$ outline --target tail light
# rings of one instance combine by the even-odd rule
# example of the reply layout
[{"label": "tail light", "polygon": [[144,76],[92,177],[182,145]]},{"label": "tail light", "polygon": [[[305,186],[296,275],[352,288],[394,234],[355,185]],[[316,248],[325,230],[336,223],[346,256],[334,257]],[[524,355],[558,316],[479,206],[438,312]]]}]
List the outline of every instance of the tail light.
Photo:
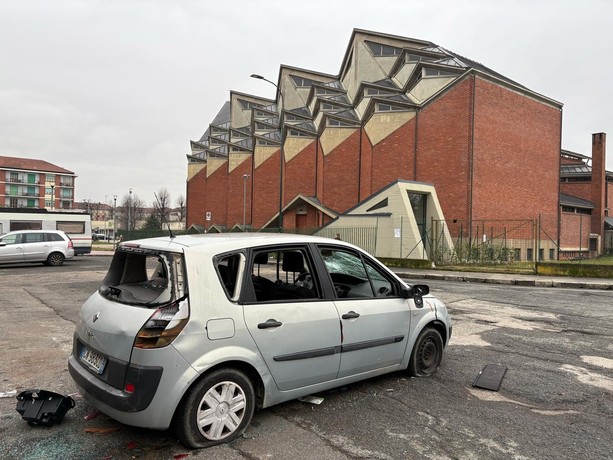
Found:
[{"label": "tail light", "polygon": [[189,306],[187,298],[169,305],[159,308],[153,313],[137,334],[134,347],[143,349],[160,348],[167,346],[178,336],[188,322],[189,314]]},{"label": "tail light", "polygon": [[68,243],[68,248],[71,249],[73,248],[73,244],[72,240],[69,240]]}]

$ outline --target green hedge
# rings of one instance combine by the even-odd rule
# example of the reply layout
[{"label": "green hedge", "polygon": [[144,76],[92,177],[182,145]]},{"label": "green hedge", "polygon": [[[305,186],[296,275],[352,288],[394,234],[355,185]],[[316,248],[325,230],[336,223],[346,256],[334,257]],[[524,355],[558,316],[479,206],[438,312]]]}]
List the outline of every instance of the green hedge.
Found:
[{"label": "green hedge", "polygon": [[540,262],[536,264],[537,274],[541,275],[560,276],[606,278],[613,278],[613,265],[598,265],[586,263],[570,263]]},{"label": "green hedge", "polygon": [[414,259],[386,258],[378,257],[377,259],[385,265],[389,267],[414,268],[424,269],[428,269],[432,268],[432,262],[428,260],[418,259]]}]

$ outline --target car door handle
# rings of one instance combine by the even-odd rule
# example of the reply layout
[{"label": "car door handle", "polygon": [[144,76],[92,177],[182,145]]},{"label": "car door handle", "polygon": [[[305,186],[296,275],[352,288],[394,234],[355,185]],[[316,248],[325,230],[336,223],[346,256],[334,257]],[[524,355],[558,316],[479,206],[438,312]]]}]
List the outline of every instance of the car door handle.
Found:
[{"label": "car door handle", "polygon": [[282,324],[282,322],[277,321],[274,319],[269,319],[265,322],[257,324],[258,329],[262,329],[280,327]]},{"label": "car door handle", "polygon": [[351,311],[347,313],[342,315],[342,319],[354,319],[359,317],[360,315],[357,313],[353,311]]}]

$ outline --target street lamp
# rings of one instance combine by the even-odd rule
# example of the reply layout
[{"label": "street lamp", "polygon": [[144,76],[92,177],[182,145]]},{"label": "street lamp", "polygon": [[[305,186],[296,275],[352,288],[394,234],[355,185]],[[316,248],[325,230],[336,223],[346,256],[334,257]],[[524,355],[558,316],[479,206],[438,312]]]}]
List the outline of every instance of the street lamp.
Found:
[{"label": "street lamp", "polygon": [[250,175],[244,173],[242,177],[244,182],[243,191],[243,231],[245,231],[246,227],[246,189],[247,181],[250,177]]},{"label": "street lamp", "polygon": [[[284,154],[283,143],[284,139],[283,132],[283,122],[282,111],[279,107],[279,126],[281,135],[280,158],[279,171],[280,169],[279,192],[279,200],[278,219],[278,223],[279,231],[282,231],[283,225],[283,218],[282,214],[283,200],[282,193],[283,195],[283,168]],[[283,95],[279,86],[273,82],[260,75],[256,74],[251,74],[251,78],[262,80],[267,82],[273,85],[277,89],[277,93],[276,97],[277,101],[280,101]]]},{"label": "street lamp", "polygon": [[105,199],[104,216],[104,233],[108,241],[108,226],[107,222],[108,218],[108,195],[105,195]]},{"label": "street lamp", "polygon": [[114,248],[116,248],[117,239],[116,236],[116,207],[117,195],[113,195],[113,236]]},{"label": "street lamp", "polygon": [[128,215],[127,230],[128,232],[131,231],[131,218],[132,198],[132,193],[133,189],[131,188],[129,188],[129,192],[128,209]]},{"label": "street lamp", "polygon": [[55,185],[53,184],[50,185],[51,189],[51,210],[53,210],[54,209],[55,197],[54,191],[55,187]]}]

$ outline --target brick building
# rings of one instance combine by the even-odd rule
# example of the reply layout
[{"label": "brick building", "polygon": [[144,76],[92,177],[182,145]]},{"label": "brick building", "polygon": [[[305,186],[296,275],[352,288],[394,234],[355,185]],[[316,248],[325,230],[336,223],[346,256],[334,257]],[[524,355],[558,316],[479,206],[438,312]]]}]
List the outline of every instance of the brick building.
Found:
[{"label": "brick building", "polygon": [[[252,229],[320,227],[399,179],[434,184],[447,222],[459,223],[472,234],[474,222],[538,218],[545,237],[539,244],[543,252],[557,258],[556,246],[560,233],[560,184],[562,104],[529,89],[488,68],[430,42],[356,29],[352,34],[337,76],[283,65],[277,79],[277,97],[273,100],[234,91],[200,139],[191,142],[191,153],[188,157],[187,226],[228,229],[244,224]],[[460,231],[450,225],[451,233]],[[533,239],[529,231],[524,238]]]},{"label": "brick building", "polygon": [[13,157],[0,156],[0,206],[4,207],[19,208],[24,207],[54,209],[73,209],[75,182],[76,176],[73,172],[43,160]]},{"label": "brick building", "polygon": [[613,247],[613,242],[605,238],[606,221],[611,222],[611,216],[610,207],[613,202],[613,172],[606,171],[606,134],[601,133],[592,134],[592,148],[591,157],[565,150],[561,151],[560,190],[560,252],[569,257],[580,257],[600,254],[605,250],[610,251]]}]

